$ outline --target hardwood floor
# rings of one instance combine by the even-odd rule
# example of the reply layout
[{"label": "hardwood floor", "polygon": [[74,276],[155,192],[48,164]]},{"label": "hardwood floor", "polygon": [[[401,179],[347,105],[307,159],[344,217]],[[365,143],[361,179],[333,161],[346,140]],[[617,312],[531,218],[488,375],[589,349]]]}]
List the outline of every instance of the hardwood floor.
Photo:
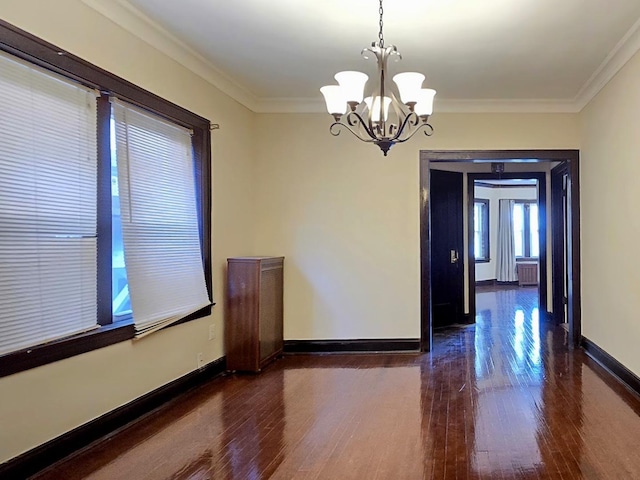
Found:
[{"label": "hardwood floor", "polygon": [[261,375],[227,376],[186,394],[183,398],[120,433],[37,476],[41,479],[338,479],[640,479],[640,400],[612,379],[580,350],[569,351],[566,347],[566,331],[541,321],[534,288],[502,288],[496,291],[477,288],[477,324],[437,332],[432,354],[289,355],[270,366]]}]

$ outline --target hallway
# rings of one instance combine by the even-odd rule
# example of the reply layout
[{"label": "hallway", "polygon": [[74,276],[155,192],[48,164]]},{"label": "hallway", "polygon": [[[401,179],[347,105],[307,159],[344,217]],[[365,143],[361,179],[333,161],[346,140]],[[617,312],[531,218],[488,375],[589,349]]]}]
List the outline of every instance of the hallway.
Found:
[{"label": "hallway", "polygon": [[116,435],[37,477],[41,479],[319,479],[623,479],[640,478],[640,400],[613,380],[580,350],[568,352],[563,328],[548,326],[540,317],[535,288],[503,288],[496,291],[478,288],[476,325],[450,329],[436,333],[432,354],[338,355],[301,355],[284,357],[257,376],[225,376],[186,394],[183,398]]}]

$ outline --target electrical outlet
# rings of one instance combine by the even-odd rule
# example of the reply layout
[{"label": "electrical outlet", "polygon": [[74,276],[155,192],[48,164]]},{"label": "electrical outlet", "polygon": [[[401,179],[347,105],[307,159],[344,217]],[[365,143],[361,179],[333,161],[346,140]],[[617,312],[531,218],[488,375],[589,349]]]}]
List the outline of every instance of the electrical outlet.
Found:
[{"label": "electrical outlet", "polygon": [[197,367],[198,369],[202,369],[204,367],[204,363],[203,354],[204,353],[200,352],[198,353],[197,354]]},{"label": "electrical outlet", "polygon": [[215,328],[215,324],[210,324],[209,327],[209,337],[208,335],[209,340],[214,340],[216,336]]}]

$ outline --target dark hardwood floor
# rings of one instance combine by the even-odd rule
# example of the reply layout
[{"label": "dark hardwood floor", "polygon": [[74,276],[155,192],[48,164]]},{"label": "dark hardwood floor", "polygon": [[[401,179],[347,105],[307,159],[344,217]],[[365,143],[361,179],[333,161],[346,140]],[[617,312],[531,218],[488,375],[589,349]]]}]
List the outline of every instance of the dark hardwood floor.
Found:
[{"label": "dark hardwood floor", "polygon": [[477,324],[437,332],[432,354],[299,355],[282,358],[257,376],[225,376],[186,394],[180,400],[119,433],[39,475],[37,479],[308,479],[640,479],[640,400],[618,384],[580,350],[569,351],[566,346],[566,330],[541,322],[534,288],[477,289]]}]

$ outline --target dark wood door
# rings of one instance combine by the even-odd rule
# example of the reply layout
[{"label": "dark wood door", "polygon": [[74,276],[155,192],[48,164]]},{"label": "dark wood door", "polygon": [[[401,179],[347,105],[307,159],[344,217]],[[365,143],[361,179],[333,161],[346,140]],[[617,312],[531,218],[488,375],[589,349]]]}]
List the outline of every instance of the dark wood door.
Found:
[{"label": "dark wood door", "polygon": [[431,270],[431,287],[432,327],[436,328],[462,322],[464,310],[463,225],[463,173],[434,170],[430,170]]}]

